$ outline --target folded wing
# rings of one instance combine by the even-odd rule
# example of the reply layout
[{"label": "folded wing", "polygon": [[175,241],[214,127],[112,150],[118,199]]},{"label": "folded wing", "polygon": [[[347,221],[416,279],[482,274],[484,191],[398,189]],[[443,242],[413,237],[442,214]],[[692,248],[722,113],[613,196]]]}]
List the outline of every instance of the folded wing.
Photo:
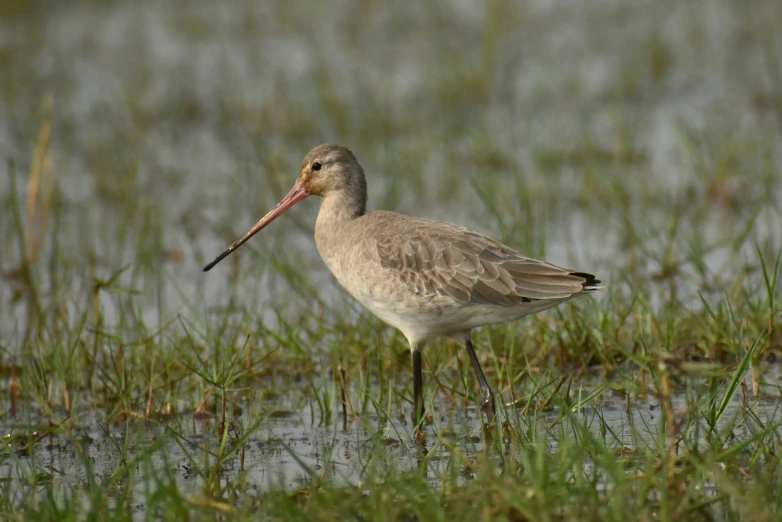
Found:
[{"label": "folded wing", "polygon": [[378,237],[376,245],[379,258],[382,267],[396,272],[401,280],[421,296],[434,295],[449,296],[459,302],[509,306],[541,299],[563,299],[585,291],[597,290],[600,282],[590,274],[580,273],[525,257],[496,241],[460,227],[450,226],[443,229],[431,229],[411,234],[397,234]]}]

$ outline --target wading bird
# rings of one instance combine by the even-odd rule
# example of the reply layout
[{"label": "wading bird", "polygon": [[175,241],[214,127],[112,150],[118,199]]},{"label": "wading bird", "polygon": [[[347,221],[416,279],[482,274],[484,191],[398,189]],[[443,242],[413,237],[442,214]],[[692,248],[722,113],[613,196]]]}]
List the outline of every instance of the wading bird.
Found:
[{"label": "wading bird", "polygon": [[207,271],[296,203],[313,194],[323,198],[315,226],[315,241],[320,256],[341,285],[372,313],[404,334],[410,345],[414,378],[414,423],[419,427],[424,415],[422,392],[421,353],[426,343],[440,335],[465,344],[481,390],[480,404],[491,426],[495,418],[495,401],[472,345],[471,330],[480,326],[510,322],[555,306],[572,298],[598,290],[600,282],[591,274],[569,270],[529,258],[490,238],[457,225],[385,211],[366,212],[367,191],[364,171],[350,150],[340,145],[325,144],[316,147],[303,158],[297,180],[288,194],[244,235],[203,269]]}]

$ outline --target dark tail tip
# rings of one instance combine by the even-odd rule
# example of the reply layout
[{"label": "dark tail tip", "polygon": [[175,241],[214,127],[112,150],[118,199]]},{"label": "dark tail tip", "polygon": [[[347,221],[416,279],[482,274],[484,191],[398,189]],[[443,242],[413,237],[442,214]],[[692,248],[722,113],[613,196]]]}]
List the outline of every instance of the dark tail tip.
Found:
[{"label": "dark tail tip", "polygon": [[571,272],[569,275],[580,277],[585,279],[585,282],[583,284],[583,289],[586,291],[595,290],[599,290],[601,287],[601,281],[591,274],[580,272]]}]

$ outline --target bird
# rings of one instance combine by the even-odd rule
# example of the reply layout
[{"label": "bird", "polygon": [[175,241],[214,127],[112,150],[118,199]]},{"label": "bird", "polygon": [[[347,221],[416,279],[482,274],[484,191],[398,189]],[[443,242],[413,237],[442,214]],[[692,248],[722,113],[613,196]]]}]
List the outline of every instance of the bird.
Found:
[{"label": "bird", "polygon": [[601,289],[601,282],[592,274],[567,269],[526,257],[506,245],[479,233],[455,224],[380,210],[367,213],[367,185],[364,171],[351,150],[340,144],[322,144],[312,149],[302,160],[296,182],[284,198],[252,227],[203,269],[208,271],[291,207],[309,196],[320,196],[322,200],[314,229],[315,244],[324,263],[344,289],[369,311],[402,333],[407,339],[412,357],[413,381],[413,421],[418,431],[425,417],[422,393],[422,350],[426,344],[439,337],[446,337],[465,345],[480,388],[479,404],[491,427],[496,417],[495,399],[474,349],[471,333],[476,327],[511,322],[556,306],[566,301]]}]

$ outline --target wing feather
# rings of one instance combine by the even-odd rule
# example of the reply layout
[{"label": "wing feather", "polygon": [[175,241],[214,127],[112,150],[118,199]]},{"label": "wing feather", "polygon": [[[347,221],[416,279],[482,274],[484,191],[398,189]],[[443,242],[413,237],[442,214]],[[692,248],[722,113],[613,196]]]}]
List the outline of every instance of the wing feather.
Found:
[{"label": "wing feather", "polygon": [[377,254],[382,267],[396,272],[400,279],[421,296],[448,296],[460,302],[512,306],[522,302],[543,299],[564,299],[586,290],[597,284],[592,275],[579,273],[525,257],[496,241],[454,225],[426,221],[426,225],[409,230],[395,230],[376,238]]}]

